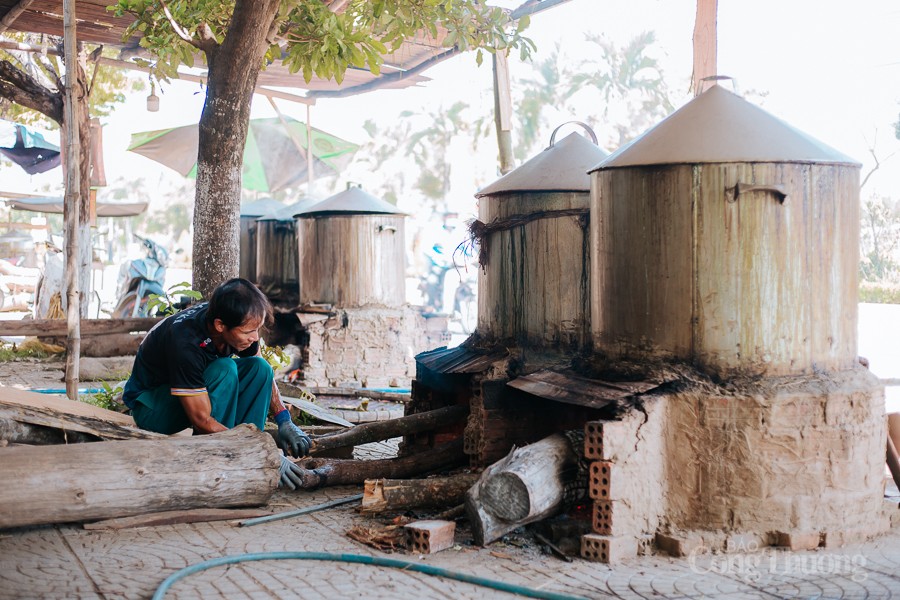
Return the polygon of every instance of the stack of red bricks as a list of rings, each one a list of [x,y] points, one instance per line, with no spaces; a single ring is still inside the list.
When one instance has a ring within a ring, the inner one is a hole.
[[[585,459],[590,461],[589,472],[589,494],[593,502],[592,519],[592,533],[583,535],[581,553],[583,558],[604,563],[611,563],[636,556],[638,549],[638,540],[628,522],[619,518],[628,507],[624,504],[624,499],[615,498],[615,478],[625,475],[611,460],[605,460],[609,455],[604,453],[603,435],[605,423],[609,427],[612,422],[592,421],[585,424]]]
[[[651,549],[654,534],[659,527],[665,504],[663,491],[665,476],[664,426],[665,408],[664,402],[645,403],[641,410],[634,410],[617,420],[601,420],[588,422],[585,426],[585,459],[589,461],[589,494],[593,502],[592,533],[582,536],[582,558],[605,563],[615,563]]]

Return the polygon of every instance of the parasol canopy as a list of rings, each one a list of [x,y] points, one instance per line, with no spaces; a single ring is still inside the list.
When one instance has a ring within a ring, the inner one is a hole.
[[[19,165],[29,174],[43,173],[60,165],[60,147],[46,140],[43,135],[22,125],[6,121],[0,121],[0,153]]]
[[[9,199],[4,201],[11,209],[54,214],[63,214],[64,197],[29,197]],[[98,217],[120,217],[137,216],[147,210],[148,202],[117,202],[97,200],[96,205],[96,213]]]
[[[307,124],[290,118],[251,119],[243,157],[242,186],[245,189],[271,193],[305,183],[308,177],[307,162]],[[143,155],[168,167],[187,177],[195,177],[199,142],[199,127],[195,124],[185,126],[133,134],[128,150]],[[318,129],[310,128],[312,140],[313,168],[315,176],[335,175],[348,165],[359,146]]]

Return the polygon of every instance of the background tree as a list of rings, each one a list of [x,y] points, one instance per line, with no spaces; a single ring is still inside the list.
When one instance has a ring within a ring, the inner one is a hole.
[[[860,275],[862,280],[879,283],[900,283],[900,265],[895,258],[900,242],[900,210],[896,202],[887,197],[873,197],[863,203],[861,213],[861,254]]]
[[[31,75],[45,88],[55,91],[57,78],[63,71],[61,55],[56,53],[62,46],[62,39],[32,34],[6,32],[3,39],[12,43],[5,48],[0,44],[0,59],[10,64],[4,67],[4,72],[15,70]],[[91,71],[90,92],[88,99],[88,110],[91,117],[107,117],[117,106],[125,101],[126,93],[130,91],[140,91],[146,87],[143,80],[131,75],[125,70],[103,64],[95,71]],[[14,101],[15,92],[4,94],[0,88],[0,118],[39,128],[52,129],[59,126],[59,121],[52,116]],[[112,49],[105,49],[95,46],[87,46],[84,51],[94,59],[104,56],[115,58],[116,52]]]
[[[74,123],[67,123],[64,119],[65,91],[63,81],[63,71],[58,57],[62,56],[62,38],[19,34],[15,40],[0,43],[0,115],[25,123],[56,124],[65,129],[74,127],[78,129],[82,151],[79,169],[81,176],[80,205],[76,207],[66,206],[65,210],[79,210],[78,253],[76,260],[80,276],[81,314],[87,316],[87,303],[83,299],[90,289],[91,244],[90,240],[89,203],[91,154],[90,111],[100,116],[123,98],[120,86],[124,77],[119,71],[109,67],[93,68],[90,79],[86,75],[87,47],[79,47],[76,73],[64,75],[74,77],[75,94],[80,100]],[[90,59],[95,66],[102,53],[101,47],[91,47]]]
[[[252,96],[260,69],[267,63],[279,61],[308,80],[314,75],[341,82],[348,67],[367,68],[378,74],[385,55],[399,48],[400,44],[422,30],[437,38],[437,23],[449,30],[444,44],[464,50],[477,48],[480,62],[482,47],[499,49],[518,48],[526,56],[531,47],[502,10],[485,6],[480,0],[265,0],[207,1],[119,0],[114,10],[120,15],[132,11],[138,18],[133,28],[144,34],[141,43],[158,57],[155,67],[160,75],[172,74],[179,64],[194,65],[194,53],[199,50],[208,67],[207,97],[200,120],[193,246],[193,287],[207,296],[220,281],[238,274],[239,213],[242,152],[246,140]]]

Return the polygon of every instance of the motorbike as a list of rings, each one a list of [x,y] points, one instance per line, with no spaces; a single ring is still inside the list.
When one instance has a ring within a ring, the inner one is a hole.
[[[117,295],[118,300],[111,316],[115,318],[146,317],[151,316],[148,307],[148,302],[151,295],[164,295],[164,285],[169,254],[167,250],[152,240],[135,234],[134,237],[140,241],[144,257],[125,262],[120,269],[118,278]]]
[[[447,314],[452,322],[458,323],[461,333],[468,334],[473,331],[477,317],[474,274],[470,273],[465,264],[459,265],[441,243],[435,243],[426,253],[428,271],[420,277],[419,290],[422,293],[426,312]],[[469,256],[463,256],[461,260],[467,260]]]

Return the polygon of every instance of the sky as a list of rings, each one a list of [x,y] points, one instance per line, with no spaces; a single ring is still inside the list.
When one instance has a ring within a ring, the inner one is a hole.
[[[864,189],[863,196],[874,193],[900,198],[900,154],[893,128],[900,112],[900,49],[895,32],[900,30],[900,5],[894,0],[718,0],[718,73],[735,78],[721,84],[743,94],[776,116],[861,162],[863,177],[875,166],[872,150],[883,164]],[[537,61],[558,44],[562,55],[575,60],[591,49],[584,41],[585,33],[602,33],[620,45],[647,29],[656,33],[657,41],[653,53],[661,64],[678,106],[689,100],[693,25],[696,7],[694,0],[572,0],[534,16],[528,34],[538,44]],[[313,125],[355,142],[365,141],[362,125],[369,118],[388,123],[401,109],[433,106],[465,91],[464,99],[471,104],[492,103],[490,62],[477,68],[472,52],[449,60],[424,72],[432,81],[414,89],[378,91],[350,98],[320,100],[311,110]],[[131,95],[115,114],[103,120],[107,178],[142,176],[148,179],[179,177],[150,160],[125,151],[132,133],[198,122],[203,103],[203,90],[196,84],[174,81],[159,92],[162,107],[156,114],[145,111],[146,91]],[[46,185],[59,185],[57,174],[29,177],[4,169],[3,188],[24,191]],[[276,99],[282,113],[306,121],[306,106]],[[265,98],[255,97],[252,118],[276,116]],[[513,76],[526,68],[514,58],[510,63]]]

